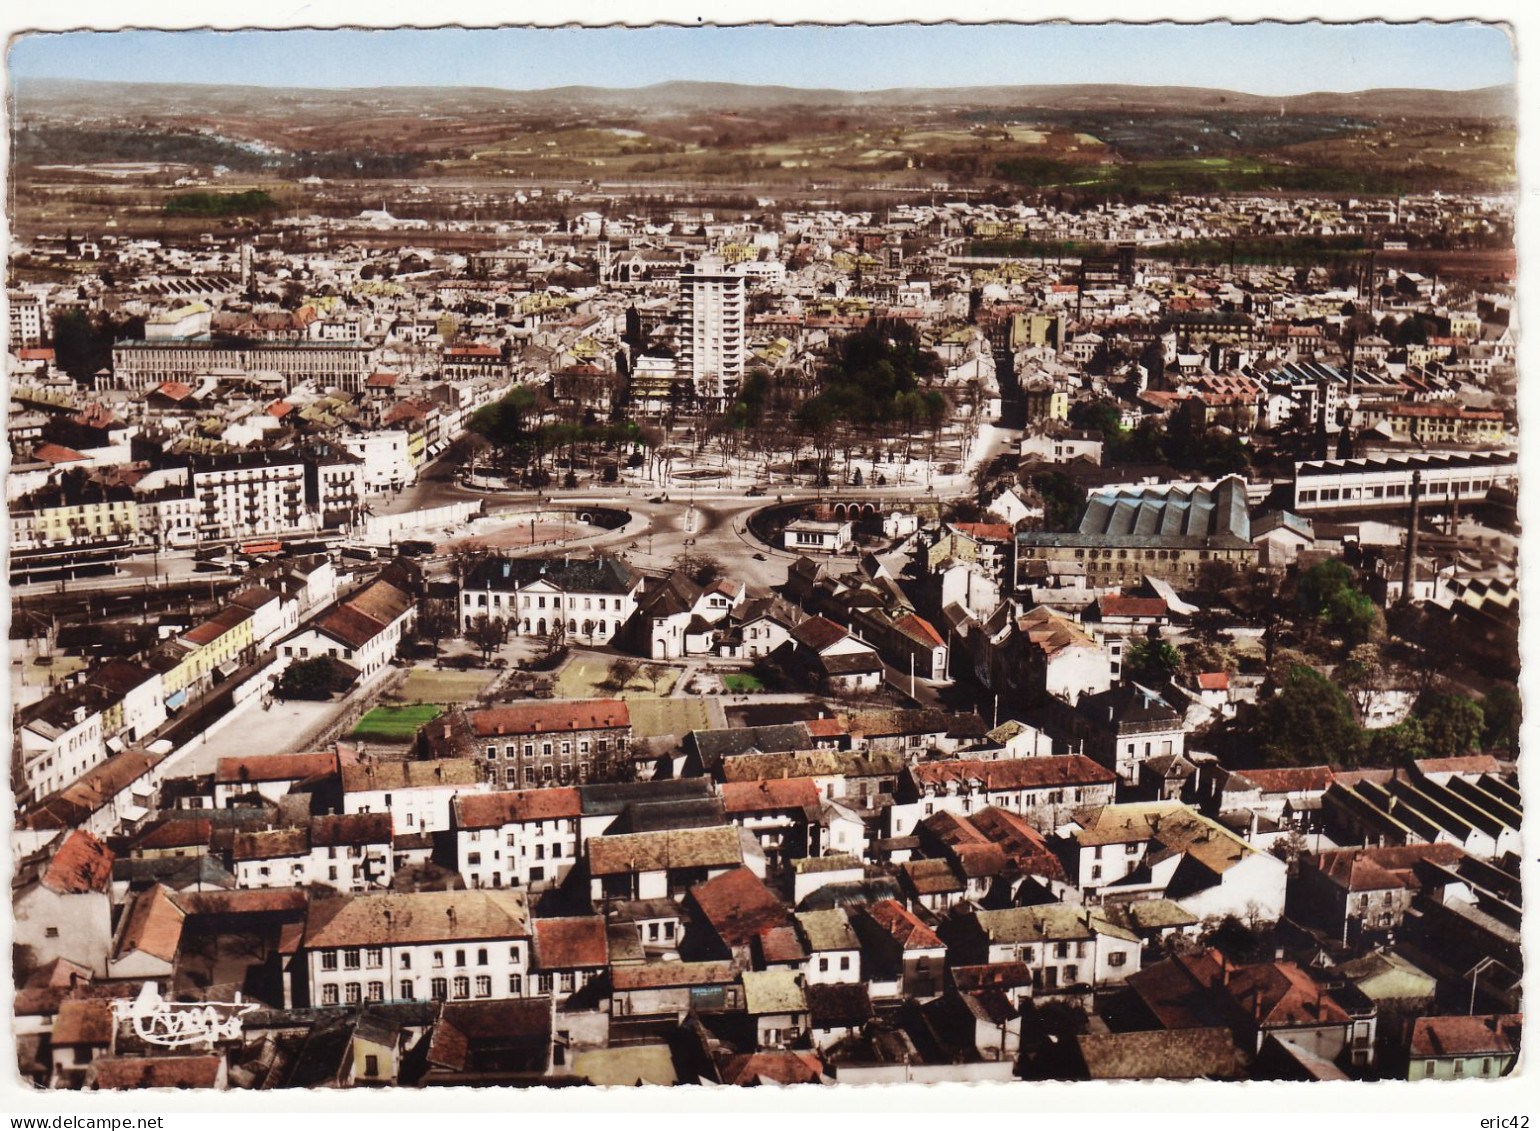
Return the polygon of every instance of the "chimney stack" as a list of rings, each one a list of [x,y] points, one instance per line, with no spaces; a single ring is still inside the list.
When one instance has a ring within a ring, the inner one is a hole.
[[[1408,532],[1402,578],[1403,586],[1400,603],[1410,605],[1415,577],[1415,563],[1418,547],[1419,508],[1422,480],[1420,470],[1413,470],[1408,509]]]

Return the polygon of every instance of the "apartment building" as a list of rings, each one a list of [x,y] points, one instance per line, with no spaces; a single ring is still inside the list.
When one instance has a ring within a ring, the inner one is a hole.
[[[198,533],[205,538],[235,538],[260,534],[291,533],[300,528],[305,511],[306,465],[300,457],[292,453],[259,451],[196,457],[191,464],[190,475],[193,496],[200,506]]]
[[[728,272],[721,258],[705,257],[680,276],[680,311],[679,370],[691,381],[696,399],[703,407],[719,410],[735,398],[743,382],[746,351],[745,326],[746,288],[742,273]]]

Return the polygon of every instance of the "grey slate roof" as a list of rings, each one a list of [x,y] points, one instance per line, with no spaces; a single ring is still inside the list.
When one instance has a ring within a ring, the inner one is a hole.
[[[525,558],[517,559],[491,558],[477,565],[462,584],[464,589],[516,589],[544,580],[564,591],[572,592],[625,594],[632,591],[641,578],[620,558],[605,556],[595,559]]]

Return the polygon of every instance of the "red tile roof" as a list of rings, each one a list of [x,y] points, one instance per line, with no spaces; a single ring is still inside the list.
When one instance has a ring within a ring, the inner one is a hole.
[[[316,623],[316,627],[322,632],[350,649],[361,649],[386,629],[385,625],[345,603],[329,612]]]
[[[787,909],[780,899],[748,868],[737,867],[690,889],[690,897],[728,948],[743,946],[773,928],[791,926],[793,922]]]
[[[309,895],[304,889],[244,889],[239,890],[172,893],[172,900],[188,915],[220,915],[304,913],[309,905]]]
[[[220,758],[216,772],[216,783],[229,784],[282,781],[296,781],[336,773],[338,767],[335,753],[312,753],[233,756]]]
[[[623,701],[614,698],[576,701],[560,700],[527,702],[469,713],[476,733],[480,737],[628,727],[630,722],[628,705]]]
[[[899,630],[931,647],[945,647],[945,642],[931,623],[917,615],[911,614],[898,620],[895,625]]]
[[[1231,976],[1226,991],[1234,1002],[1250,1013],[1254,1021],[1263,1026],[1280,1027],[1345,1023],[1350,1017],[1322,986],[1296,964],[1275,962],[1237,968]]]
[[[43,462],[55,464],[87,460],[89,457],[77,451],[58,444],[49,442],[39,445],[34,451],[34,458]]]
[[[91,1070],[97,1088],[107,1090],[154,1088],[212,1089],[218,1086],[224,1060],[222,1055],[206,1055],[123,1057],[102,1057],[92,1061]]]
[[[980,781],[989,792],[1112,783],[1117,780],[1114,773],[1084,755],[1070,755],[989,761],[969,760],[950,760],[922,763],[910,768],[916,782],[925,785],[959,781]]]
[[[621,991],[702,985],[726,985],[736,981],[738,970],[731,961],[664,961],[637,965],[615,965],[610,973],[614,990]]]
[[[80,894],[106,891],[110,883],[115,855],[103,842],[85,830],[76,830],[70,834],[53,857],[42,877],[42,884],[50,890],[60,894]]]
[[[943,949],[944,945],[940,938],[910,911],[894,899],[886,899],[865,908],[863,912],[869,919],[898,942],[904,950],[927,949]]]
[[[824,738],[839,737],[848,734],[848,728],[845,722],[837,717],[806,720],[805,725],[810,736],[817,738]]]
[[[609,961],[608,936],[605,920],[600,915],[568,918],[539,919],[532,922],[537,968],[547,971],[585,967],[606,967]]]
[[[1198,674],[1197,681],[1200,690],[1209,691],[1226,691],[1229,687],[1229,677],[1228,672],[1206,672]]]
[[[1515,1054],[1519,1051],[1523,1018],[1522,1014],[1506,1015],[1448,1016],[1421,1017],[1417,1019],[1412,1030],[1410,1049],[1413,1058],[1462,1057],[1493,1054]]]
[[[770,810],[817,807],[822,799],[816,782],[810,778],[788,778],[782,779],[723,783],[721,788],[725,811],[730,814],[758,812]]]
[[[1102,595],[1097,602],[1101,616],[1145,617],[1157,617],[1164,616],[1169,612],[1165,599],[1157,598],[1129,597],[1113,595]]]
[[[509,823],[577,818],[581,813],[581,798],[577,788],[556,788],[464,795],[455,799],[457,828],[466,829],[497,828]]]
[[[800,643],[814,652],[821,652],[849,635],[846,629],[824,617],[815,615],[808,618],[792,630],[793,637]]]
[[[393,817],[389,812],[350,814],[333,814],[312,818],[310,828],[310,842],[312,847],[353,846],[384,844],[391,844],[394,838]]]
[[[52,1033],[53,1045],[105,1045],[110,1042],[115,1024],[110,1002],[103,999],[69,1000],[62,1003]]]
[[[413,600],[406,592],[383,580],[378,580],[348,598],[345,605],[384,625],[390,624],[413,606]]]
[[[169,889],[158,884],[137,896],[127,914],[115,955],[121,957],[136,951],[170,962],[174,961],[179,950],[186,914],[172,898]]]
[[[1250,769],[1243,771],[1241,776],[1258,786],[1264,793],[1322,792],[1331,784],[1336,772],[1329,766],[1311,767],[1287,767],[1268,769]]]
[[[970,819],[974,828],[1003,850],[1009,863],[1022,873],[1060,880],[1067,878],[1060,861],[1050,848],[1045,838],[1019,814],[998,807],[990,806],[972,815]]]
[[[250,610],[227,606],[214,616],[182,635],[182,639],[200,646],[210,644],[251,618],[252,614]]]
[[[822,1061],[815,1052],[771,1051],[731,1056],[722,1064],[721,1080],[724,1085],[749,1086],[761,1081],[769,1081],[783,1085],[820,1083],[823,1075]]]
[[[1008,524],[967,522],[952,524],[956,530],[976,540],[1009,543],[1014,537],[1014,528]]]
[[[151,830],[134,845],[135,849],[152,850],[209,845],[212,834],[212,822],[205,818],[192,819],[170,819],[164,821]]]
[[[1354,848],[1325,852],[1314,859],[1315,866],[1332,881],[1350,891],[1375,891],[1421,887],[1414,871],[1419,863],[1427,862],[1448,866],[1456,864],[1466,856],[1461,847],[1440,843],[1398,846]]]
[[[424,419],[427,413],[423,406],[409,400],[397,402],[386,414],[383,419],[384,423],[391,424],[414,419]]]
[[[62,957],[58,957],[35,970],[27,979],[26,988],[70,988],[79,984],[89,984],[92,979],[92,973],[90,969]]]

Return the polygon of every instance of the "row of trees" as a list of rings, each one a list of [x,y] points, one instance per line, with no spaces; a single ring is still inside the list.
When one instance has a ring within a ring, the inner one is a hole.
[[[1502,686],[1478,701],[1457,693],[1427,694],[1405,720],[1391,727],[1367,729],[1360,724],[1348,689],[1314,668],[1300,664],[1291,667],[1278,693],[1246,714],[1238,731],[1247,737],[1256,761],[1269,765],[1400,766],[1419,758],[1456,756],[1478,749],[1499,749],[1516,752],[1520,710],[1517,692]]]
[[[469,420],[467,434],[458,441],[457,456],[472,469],[489,455],[494,465],[507,474],[520,469],[533,486],[549,482],[548,465],[565,450],[567,457],[569,487],[573,484],[580,447],[592,457],[595,451],[614,452],[634,467],[646,462],[651,475],[652,466],[662,455],[663,433],[659,429],[627,421],[599,421],[590,411],[565,419],[548,419],[551,404],[542,391],[521,384],[513,386],[502,398],[477,410]]]

